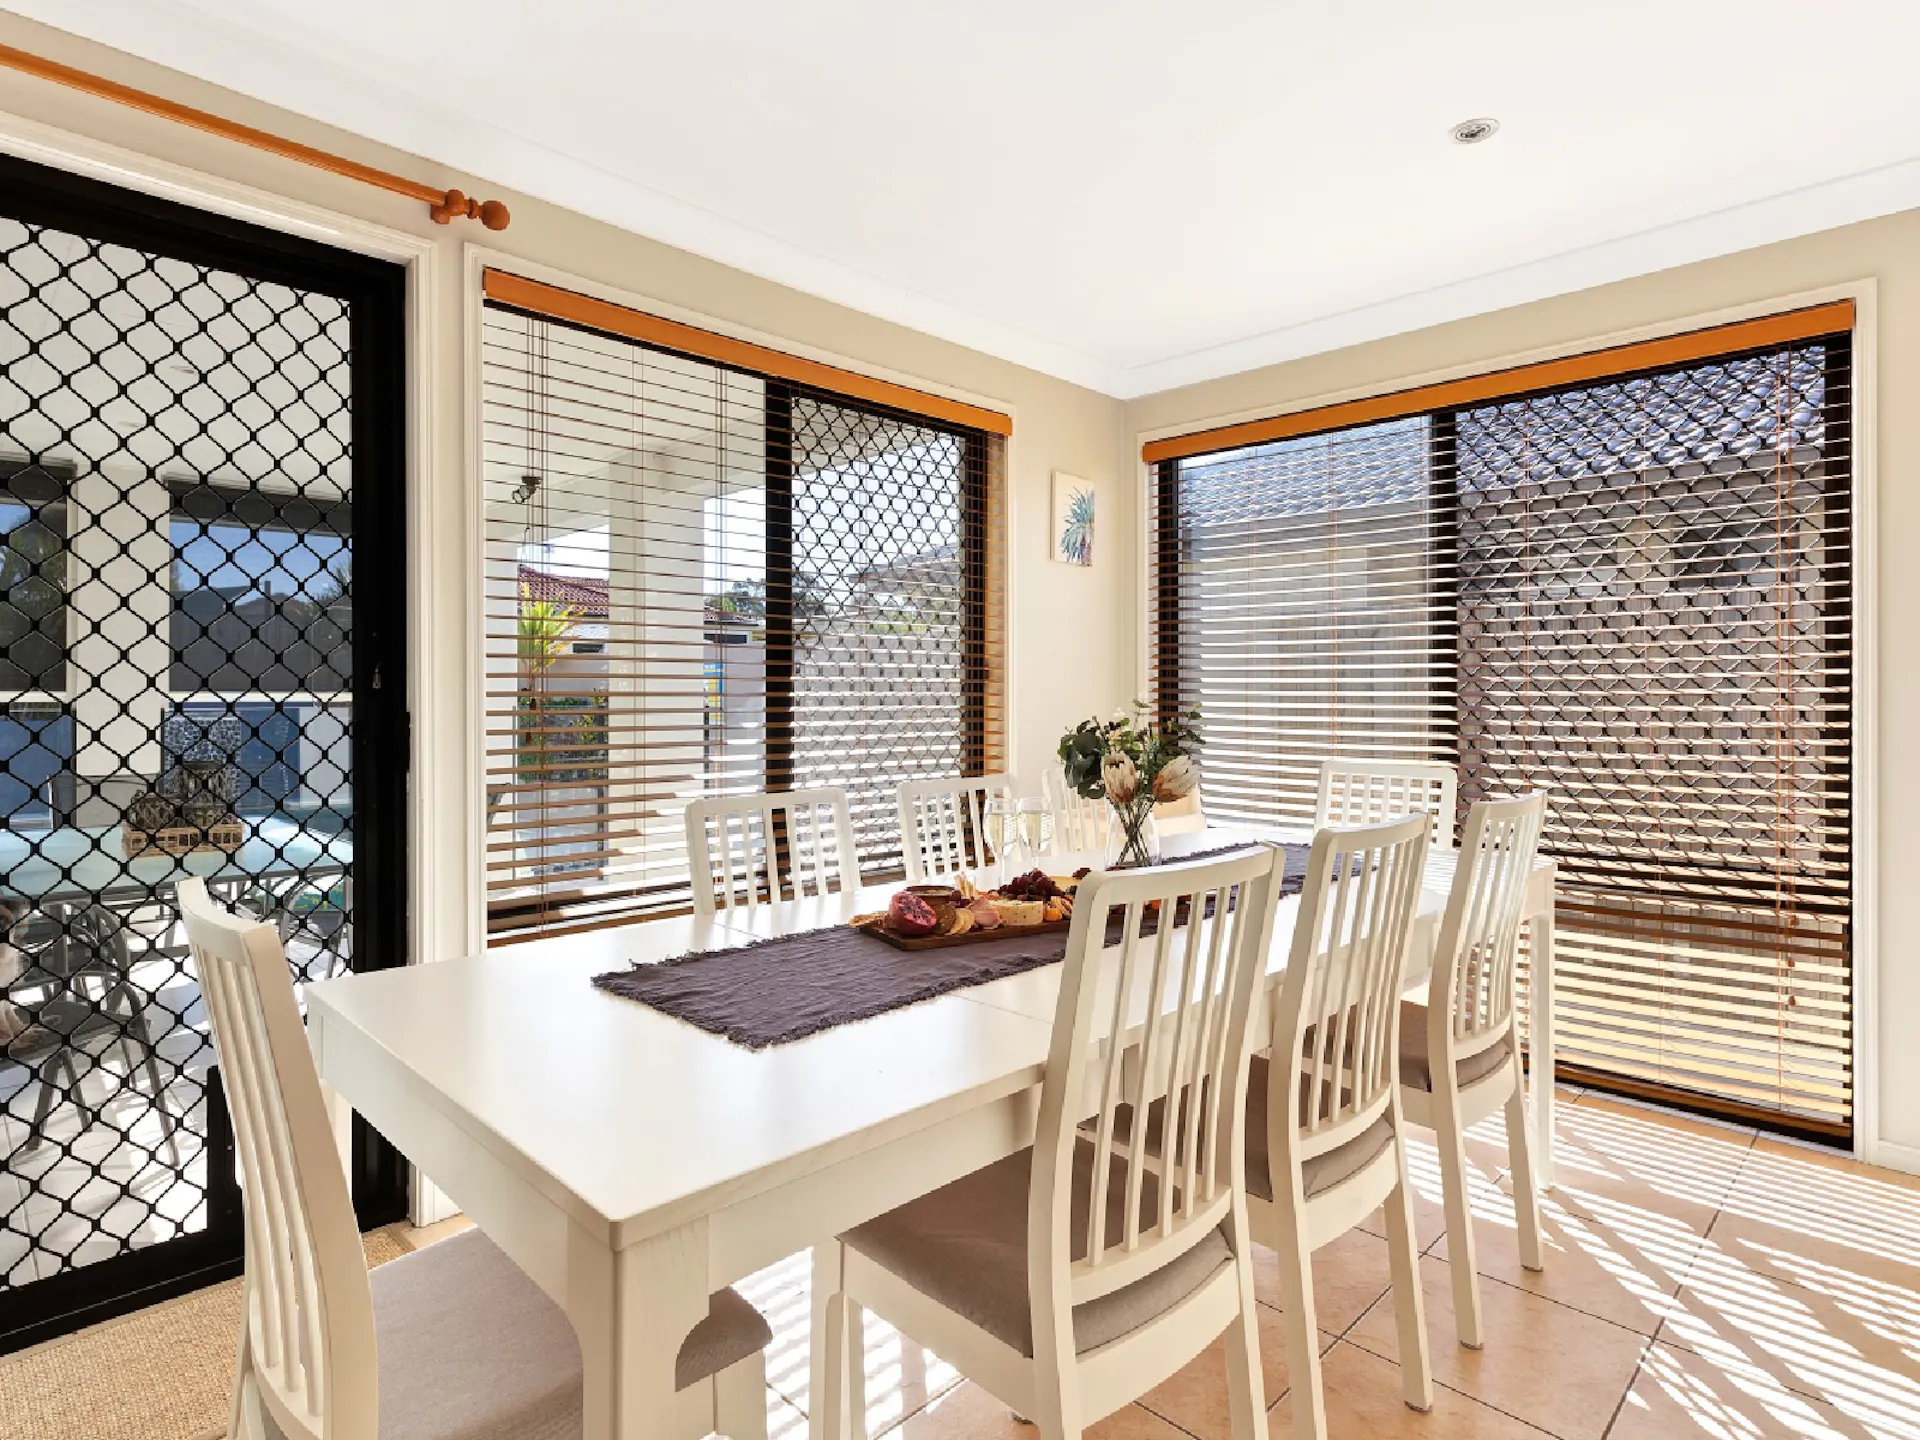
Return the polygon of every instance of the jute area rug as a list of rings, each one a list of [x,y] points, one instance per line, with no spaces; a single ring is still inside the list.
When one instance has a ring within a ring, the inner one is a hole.
[[[228,1419],[241,1310],[240,1281],[236,1278],[0,1359],[0,1440],[223,1440]],[[415,1249],[414,1231],[397,1224],[363,1236],[370,1268]]]

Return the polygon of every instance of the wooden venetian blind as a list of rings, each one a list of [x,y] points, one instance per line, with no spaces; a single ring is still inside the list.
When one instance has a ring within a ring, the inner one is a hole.
[[[923,392],[862,377],[490,271],[483,325],[486,615],[487,861],[490,931],[507,940],[682,910],[691,902],[682,812],[699,795],[835,785],[849,789],[862,868],[872,876],[901,869],[893,790],[904,779],[983,772],[1003,765],[1003,517],[1000,434],[956,417],[953,403]]]
[[[1154,657],[1162,706],[1201,704],[1208,720],[1203,790],[1209,815],[1259,822],[1305,822],[1312,814],[1314,769],[1322,756],[1446,759],[1462,767],[1461,803],[1544,786],[1552,795],[1545,845],[1561,864],[1558,1040],[1561,1063],[1586,1077],[1833,1135],[1851,1127],[1851,310],[1842,305],[1797,314],[1397,397],[1281,421],[1272,437],[1208,451],[1179,443],[1155,466]]]

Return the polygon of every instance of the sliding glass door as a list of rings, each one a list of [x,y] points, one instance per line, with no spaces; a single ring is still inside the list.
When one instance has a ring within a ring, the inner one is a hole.
[[[483,329],[486,538],[487,875],[490,931],[502,941],[686,910],[692,902],[682,812],[698,796],[836,785],[848,790],[860,862],[870,877],[902,868],[894,792],[902,780],[984,772],[999,757],[997,437],[490,302]]]
[[[217,1060],[173,897],[182,876],[203,876],[221,901],[279,927],[296,983],[403,958],[405,725],[402,276],[397,268],[10,161],[0,161],[0,926],[0,1342],[8,1349],[238,1270],[238,1201]],[[404,1197],[398,1160],[363,1127],[356,1141],[356,1200],[368,1221],[396,1218]]]
[[[1838,333],[1600,381],[1162,462],[1157,471],[1155,655],[1162,706],[1201,704],[1208,720],[1203,792],[1210,816],[1296,825],[1312,817],[1314,771],[1322,756],[1455,760],[1461,768],[1461,803],[1541,787],[1551,794],[1546,844],[1560,865],[1557,1045],[1564,1073],[1818,1135],[1844,1138],[1851,1128],[1851,337]]]

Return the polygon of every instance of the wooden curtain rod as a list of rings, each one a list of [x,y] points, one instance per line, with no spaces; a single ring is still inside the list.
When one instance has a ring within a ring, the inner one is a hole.
[[[625,337],[673,351],[1004,436],[1013,434],[1010,415],[737,339],[489,267],[483,273],[483,291],[489,299],[525,311]]]
[[[500,201],[476,201],[457,189],[441,190],[178,103],[5,45],[0,45],[0,65],[333,173],[426,203],[433,222],[445,225],[456,217],[476,219],[489,230],[504,231],[512,220],[508,207]]]

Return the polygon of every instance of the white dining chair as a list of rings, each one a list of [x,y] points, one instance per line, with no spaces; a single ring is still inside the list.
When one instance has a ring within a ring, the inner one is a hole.
[[[1438,935],[1426,1003],[1402,1001],[1400,1025],[1400,1103],[1407,1121],[1435,1131],[1440,1164],[1457,1335],[1464,1346],[1481,1349],[1483,1337],[1464,1135],[1475,1124],[1503,1108],[1521,1263],[1534,1272],[1544,1267],[1536,1184],[1530,1151],[1515,1003],[1520,914],[1544,822],[1546,794],[1536,793],[1520,799],[1477,802],[1468,809],[1456,871]]]
[[[1103,797],[1089,799],[1068,787],[1063,766],[1056,762],[1045,769],[1042,779],[1043,797],[1054,817],[1054,851],[1069,853],[1103,853],[1108,840],[1108,818],[1112,809]]]
[[[998,861],[988,845],[983,818],[987,801],[994,798],[1013,799],[1012,779],[1003,773],[976,777],[918,780],[901,783],[897,792],[897,810],[907,879],[911,884],[963,870],[983,868]]]
[[[686,806],[685,828],[695,914],[711,918],[717,910],[752,909],[763,901],[776,902],[857,889],[862,881],[847,792],[837,787],[703,798]]]
[[[1320,762],[1314,829],[1372,824],[1411,813],[1423,813],[1434,817],[1436,842],[1446,847],[1452,843],[1458,785],[1457,767],[1445,762],[1328,759]]]
[[[824,1405],[822,1433],[835,1439],[864,1428],[862,1316],[869,1308],[1036,1425],[1040,1440],[1077,1440],[1084,1428],[1160,1384],[1225,1333],[1232,1434],[1239,1440],[1265,1440],[1266,1424],[1246,1210],[1246,1059],[1254,990],[1266,967],[1280,880],[1279,852],[1261,846],[1227,858],[1148,870],[1093,874],[1081,887],[1069,936],[1032,1147],[892,1210],[815,1250],[816,1404]],[[1177,1114],[1180,1148],[1172,1168],[1134,1163],[1127,1147],[1134,1116]],[[1118,953],[1106,951],[1109,914],[1124,916]],[[1143,938],[1143,920],[1158,901],[1158,925]],[[1184,902],[1187,923],[1168,923]]]
[[[582,1426],[582,1372],[577,1338],[561,1309],[475,1228],[368,1271],[348,1188],[277,930],[216,907],[199,878],[180,882],[177,896],[212,1031],[241,1173],[244,1222],[243,1307],[229,1436],[241,1440],[577,1440]],[[773,1338],[764,1318],[734,1291],[722,1289],[679,1352],[677,1432],[689,1440],[718,1430],[736,1440],[765,1440],[764,1348]]]
[[[1405,1404],[1419,1411],[1431,1409],[1433,1394],[1413,1225],[1397,1067],[1403,974],[1428,848],[1429,820],[1423,813],[1380,825],[1320,829],[1312,844],[1273,1027],[1272,1050],[1252,1060],[1248,1120],[1249,1217],[1254,1238],[1277,1252],[1296,1437],[1321,1440],[1327,1429],[1310,1256],[1384,1205]]]

